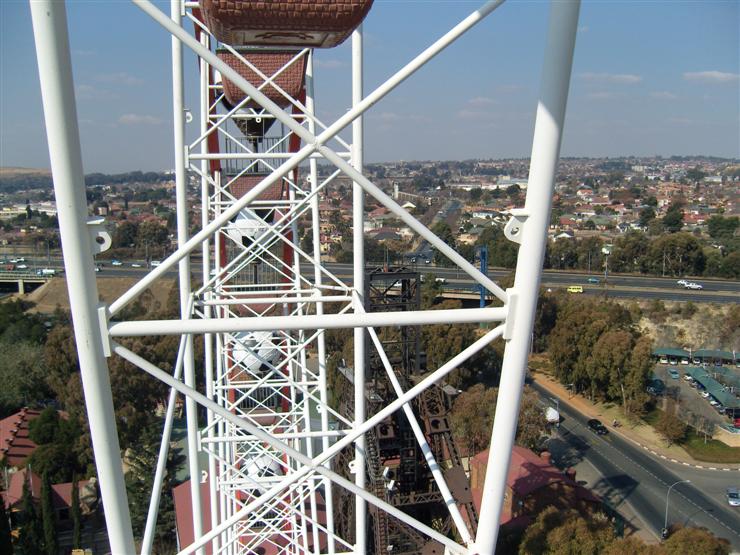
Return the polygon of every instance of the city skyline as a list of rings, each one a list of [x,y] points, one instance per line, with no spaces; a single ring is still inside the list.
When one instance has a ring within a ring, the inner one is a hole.
[[[562,151],[564,157],[705,155],[732,158],[740,157],[738,4],[730,2],[668,4],[652,3],[621,4],[585,2],[582,8]],[[529,154],[548,12],[547,4],[507,3],[371,110],[366,115],[366,161],[526,158]],[[85,172],[171,169],[172,165],[169,37],[134,7],[123,4],[69,2],[68,9]],[[24,2],[4,2],[2,8],[1,76],[2,80],[0,160],[1,166],[49,167],[28,4]],[[365,23],[366,43],[366,94],[476,7],[478,2],[376,2]],[[338,48],[316,52],[317,115],[328,123],[337,118],[349,104],[350,40]],[[185,60],[187,106],[197,108],[195,59],[189,52]],[[117,21],[116,30],[100,25],[99,21]],[[137,28],[135,42],[123,30]]]

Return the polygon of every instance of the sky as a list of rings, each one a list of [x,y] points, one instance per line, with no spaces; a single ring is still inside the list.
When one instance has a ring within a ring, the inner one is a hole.
[[[740,158],[740,2],[736,1],[583,1],[561,155],[599,157],[701,154]],[[542,66],[549,7],[545,2],[509,0],[370,110],[365,118],[365,162],[529,157]],[[74,75],[85,172],[159,171],[173,168],[170,36],[131,3],[118,0],[78,1],[67,1]],[[4,0],[0,2],[0,166],[48,168],[49,163],[29,7],[26,1]],[[482,3],[470,1],[411,1],[377,0],[365,21],[365,90],[367,94]],[[316,53],[316,100],[318,116],[328,124],[350,107],[350,40],[341,46]],[[186,56],[186,105],[197,111],[198,95],[195,57]],[[197,119],[187,128],[190,137],[196,132]],[[156,2],[166,12],[169,3]]]

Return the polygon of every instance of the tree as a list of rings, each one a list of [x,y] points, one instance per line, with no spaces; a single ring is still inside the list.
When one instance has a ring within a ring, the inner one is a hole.
[[[708,234],[714,239],[718,239],[723,240],[732,238],[740,223],[740,219],[736,216],[730,217],[725,217],[718,215],[713,215],[707,222]]]
[[[125,477],[133,530],[136,537],[140,538],[144,531],[154,478],[152,469],[156,467],[158,457],[161,420],[151,419],[143,429],[137,446],[130,449],[128,457],[129,471]],[[173,532],[175,528],[175,515],[173,498],[169,493],[175,485],[174,478],[178,467],[185,461],[179,451],[171,448],[168,453],[165,477],[162,486],[157,523],[154,536],[154,552],[167,552],[176,545]]]
[[[133,246],[136,242],[138,231],[138,224],[129,221],[125,221],[118,225],[113,234],[112,239],[112,248],[127,248]]]
[[[489,446],[491,430],[494,417],[498,392],[498,388],[487,388],[482,384],[478,383],[462,393],[456,398],[450,415],[453,433],[458,440],[466,444],[471,455],[481,451]],[[540,408],[537,394],[528,388],[524,388],[517,426],[516,443],[529,449],[535,448],[539,440],[546,431],[546,424],[541,406]]]
[[[675,402],[669,401],[666,411],[662,412],[655,426],[656,430],[667,440],[669,445],[685,438],[687,430],[687,426],[675,414]]]
[[[605,517],[593,516],[588,520],[573,510],[564,511],[552,506],[542,511],[531,525],[526,529],[519,547],[519,555],[599,555],[614,541],[615,537],[609,521]]]
[[[431,231],[433,232],[448,245],[452,248],[456,250],[456,240],[449,225],[446,222],[442,221],[432,225]],[[445,266],[450,265],[449,259],[439,251],[435,249],[434,256],[434,263],[437,265],[443,265]]]
[[[728,541],[715,536],[705,528],[682,527],[672,533],[663,545],[666,555],[694,555],[698,554],[707,555],[726,555],[730,553],[731,549]]]
[[[662,220],[664,229],[670,233],[675,233],[681,230],[683,223],[683,219],[684,215],[682,202],[673,202],[668,208]]]
[[[71,518],[73,523],[72,540],[72,548],[81,548],[82,519],[79,496],[79,482],[76,473],[73,479],[71,502]]]
[[[32,496],[29,483],[30,477],[30,471],[28,471],[24,482],[21,501],[20,516],[21,523],[19,533],[19,544],[24,555],[35,555],[43,552],[43,524]]]
[[[42,477],[42,484],[40,493],[41,499],[41,508],[42,514],[45,552],[49,555],[57,555],[58,549],[56,527],[56,517],[53,504],[50,478],[48,473],[45,472]]]
[[[639,211],[639,225],[643,228],[647,228],[649,224],[656,216],[655,210],[652,207],[648,206]]]
[[[10,527],[9,516],[5,509],[5,504],[3,500],[0,500],[0,553],[9,555],[13,553],[12,539]]]

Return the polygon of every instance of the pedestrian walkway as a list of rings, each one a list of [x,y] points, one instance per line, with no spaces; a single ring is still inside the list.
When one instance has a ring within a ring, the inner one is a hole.
[[[708,463],[695,460],[682,448],[675,444],[666,447],[665,440],[650,426],[643,423],[632,423],[625,420],[620,407],[615,404],[593,403],[581,396],[572,393],[559,383],[546,374],[530,369],[533,380],[540,386],[547,390],[549,394],[561,400],[565,401],[575,409],[590,418],[597,418],[613,432],[631,441],[657,457],[670,462],[701,469],[723,471],[740,470],[740,464],[718,463]],[[617,427],[612,425],[615,420],[621,424]]]

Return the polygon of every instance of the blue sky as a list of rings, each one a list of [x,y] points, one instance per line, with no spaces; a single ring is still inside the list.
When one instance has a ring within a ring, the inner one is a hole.
[[[739,2],[587,2],[582,5],[562,156],[593,156],[699,154],[740,157]],[[366,119],[366,161],[523,157],[529,154],[542,61],[549,4],[510,0],[370,111]],[[68,10],[85,171],[162,170],[173,166],[169,36],[134,6],[124,1],[69,1]],[[0,166],[48,167],[48,157],[28,2],[5,0],[0,2]],[[370,91],[480,4],[467,1],[377,1],[366,21],[366,92]],[[317,53],[317,111],[327,123],[344,113],[350,101],[350,41],[342,46]],[[194,57],[186,58],[188,106],[197,108],[197,87]]]

